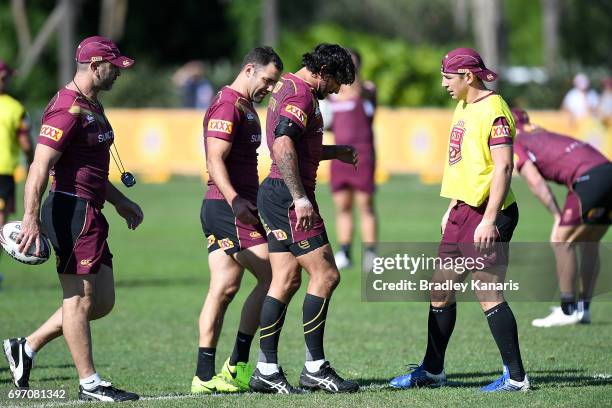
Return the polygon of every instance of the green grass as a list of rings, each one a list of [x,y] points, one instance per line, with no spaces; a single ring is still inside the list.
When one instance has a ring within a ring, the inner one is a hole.
[[[609,404],[612,387],[612,303],[602,302],[593,304],[593,325],[543,330],[532,328],[529,321],[546,313],[549,304],[515,302],[512,306],[518,322],[523,359],[533,385],[533,392],[525,394],[483,395],[475,391],[501,373],[501,361],[482,312],[476,303],[460,304],[455,333],[448,348],[446,366],[452,386],[437,390],[395,391],[385,387],[389,379],[405,370],[405,364],[419,362],[423,356],[426,338],[427,303],[361,303],[360,273],[356,268],[342,273],[342,281],[331,302],[326,330],[326,355],[342,374],[366,386],[359,394],[336,396],[320,393],[286,397],[247,394],[230,396],[190,397],[188,392],[196,361],[198,316],[207,288],[206,246],[199,224],[199,209],[204,188],[196,179],[176,179],[165,185],[138,185],[129,192],[145,211],[145,222],[137,231],[129,231],[109,206],[105,212],[111,225],[110,247],[114,254],[117,302],[111,315],[92,324],[95,362],[101,375],[119,385],[147,397],[178,395],[177,399],[155,400],[137,403],[146,407],[221,406],[449,406],[597,406]],[[28,335],[60,304],[60,291],[53,260],[39,267],[26,267],[3,255],[0,261],[0,270],[5,276],[0,298],[0,338]],[[405,241],[436,242],[439,238],[439,220],[448,203],[438,196],[439,187],[422,185],[413,177],[396,177],[380,188],[377,199],[381,225],[381,241]],[[77,378],[65,342],[58,338],[38,354],[31,379],[32,387],[38,389],[65,389],[70,400],[76,399]],[[296,383],[303,364],[304,353],[301,326],[302,289],[289,308],[280,346],[280,358],[291,382]],[[521,219],[513,240],[520,242],[547,241],[552,219],[518,179],[514,187],[521,209]],[[249,275],[228,311],[218,349],[218,369],[232,348],[242,302],[254,281]],[[320,185],[319,203],[330,234],[334,238],[334,217],[327,185]],[[6,364],[0,361],[0,406],[26,404],[5,399],[12,386]],[[255,360],[258,347],[255,341],[250,358]],[[602,274],[610,272],[610,265],[602,265]]]

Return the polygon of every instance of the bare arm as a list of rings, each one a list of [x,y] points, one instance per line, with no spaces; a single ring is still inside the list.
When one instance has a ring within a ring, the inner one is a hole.
[[[284,181],[287,186],[294,201],[297,223],[296,228],[299,230],[308,230],[312,228],[316,214],[312,204],[306,195],[299,173],[299,169],[296,150],[293,141],[289,136],[284,135],[276,138],[272,147],[273,152],[275,159]]]
[[[513,151],[512,146],[504,146],[491,149],[491,153],[494,166],[494,170],[492,180],[487,207],[484,214],[483,219],[490,220],[494,222],[505,200],[510,187],[513,168]]]
[[[139,206],[128,198],[109,181],[107,179],[106,186],[106,200],[114,206],[119,215],[126,220],[128,228],[134,230],[141,224],[144,218],[143,212]]]
[[[293,140],[288,136],[282,136],[275,139],[273,146],[273,153],[282,176],[294,201],[306,197],[306,194],[300,178],[297,156]]]
[[[526,160],[519,173],[526,181],[530,190],[549,211],[555,218],[560,218],[561,214],[557,201],[548,184],[532,161]]]
[[[213,137],[206,138],[207,148],[207,157],[206,155],[207,168],[210,176],[223,195],[225,199],[231,207],[236,217],[246,224],[255,225],[260,222],[254,214],[257,208],[247,200],[238,195],[231,182],[225,161],[232,147],[232,143],[225,140]]]
[[[485,248],[491,248],[497,237],[497,230],[495,226],[495,221],[500,210],[504,202],[510,187],[513,167],[513,150],[512,146],[502,146],[491,149],[491,152],[494,168],[489,196],[487,206],[482,220],[476,229],[474,236],[474,242],[479,243]]]
[[[21,121],[21,125],[18,132],[18,142],[21,149],[24,153],[26,157],[28,168],[32,164],[34,157],[34,152],[32,147],[32,143],[30,137],[30,133],[31,127],[29,122],[25,116]]]
[[[52,148],[42,144],[38,144],[36,148],[33,161],[30,167],[24,190],[24,216],[22,222],[21,233],[19,238],[20,242],[19,250],[23,253],[25,249],[29,248],[32,243],[36,243],[36,253],[39,253],[40,247],[39,235],[40,233],[40,207],[42,195],[48,183],[49,175],[50,170],[60,158],[62,153]]]

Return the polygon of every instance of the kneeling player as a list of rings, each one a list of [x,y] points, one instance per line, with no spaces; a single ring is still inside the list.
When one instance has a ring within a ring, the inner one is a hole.
[[[580,323],[590,323],[590,304],[599,268],[599,242],[608,230],[612,215],[612,163],[602,154],[590,145],[567,136],[552,133],[531,124],[527,113],[520,109],[512,109],[517,126],[517,135],[515,149],[516,161],[515,165],[522,177],[526,179],[530,189],[554,216],[554,224],[550,239],[555,253],[562,306],[555,307],[547,317],[533,320],[532,324],[537,327],[548,327],[568,325]],[[568,192],[563,210],[560,210],[554,195],[547,184],[548,180],[567,186]],[[581,250],[580,271],[582,289],[577,303],[576,299],[577,253],[578,246]]]
[[[259,182],[257,170],[257,149],[261,142],[261,129],[257,113],[252,102],[260,102],[273,88],[281,74],[282,62],[277,54],[270,47],[257,47],[244,58],[242,69],[233,83],[221,89],[206,113],[204,120],[204,132],[207,166],[210,178],[201,213],[202,226],[208,242],[210,278],[210,286],[199,320],[200,337],[196,375],[193,379],[191,389],[192,393],[234,392],[247,390],[249,379],[253,370],[248,361],[251,342],[258,327],[261,306],[270,284],[271,274],[265,233],[255,206]],[[215,352],[225,312],[238,289],[245,267],[257,278],[257,284],[243,305],[240,324],[233,352],[223,367],[220,374],[215,375]]]

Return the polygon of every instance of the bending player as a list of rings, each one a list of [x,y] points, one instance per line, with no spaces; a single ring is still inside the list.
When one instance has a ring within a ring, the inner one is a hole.
[[[533,320],[532,324],[537,327],[548,327],[569,325],[579,323],[590,323],[590,304],[599,268],[599,242],[608,230],[612,217],[612,163],[602,154],[590,145],[567,136],[549,132],[530,123],[528,113],[520,109],[513,109],[517,132],[515,148],[515,166],[533,193],[545,206],[553,216],[554,221],[550,239],[555,253],[561,300],[560,307],[554,307],[549,315],[543,318]],[[563,209],[560,210],[554,195],[547,184],[547,180],[564,185],[569,189]],[[576,296],[576,283],[578,272],[577,253],[580,248],[580,269],[581,291],[577,301]]]

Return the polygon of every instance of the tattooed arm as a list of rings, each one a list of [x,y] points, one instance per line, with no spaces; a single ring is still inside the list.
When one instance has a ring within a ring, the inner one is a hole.
[[[298,159],[293,140],[288,136],[280,136],[275,139],[272,149],[277,165],[285,183],[286,184],[293,199],[297,218],[297,224],[296,229],[305,231],[311,229],[316,214],[311,202],[307,197],[302,183],[300,179],[298,163]]]

